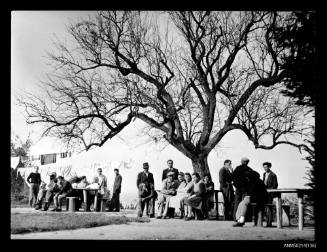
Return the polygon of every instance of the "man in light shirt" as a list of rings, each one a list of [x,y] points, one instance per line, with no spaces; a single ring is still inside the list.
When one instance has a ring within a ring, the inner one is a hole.
[[[93,182],[99,185],[98,198],[98,199],[103,198],[107,190],[107,178],[106,176],[102,174],[102,168],[99,168],[97,169],[98,175],[94,177]],[[97,208],[96,211],[99,211],[100,209],[100,204],[97,204]]]

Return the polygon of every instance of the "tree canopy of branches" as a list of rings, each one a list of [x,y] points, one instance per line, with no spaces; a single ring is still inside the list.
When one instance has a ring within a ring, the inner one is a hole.
[[[288,144],[300,148],[306,147],[299,139],[306,131],[305,109],[295,106],[295,102],[281,94],[291,70],[284,59],[293,52],[287,47],[283,48],[276,40],[275,28],[288,25],[290,13],[264,12],[201,12],[171,12],[167,13],[128,11],[98,12],[94,17],[71,24],[68,29],[73,41],[70,45],[60,41],[55,42],[57,51],[49,55],[54,70],[43,83],[45,97],[27,93],[19,101],[25,107],[28,123],[43,123],[45,127],[45,135],[55,135],[74,145],[81,144],[87,150],[93,147],[100,146],[120,132],[135,119],[141,120],[153,128],[149,133],[155,135],[157,139],[166,141],[192,160],[193,168],[202,175],[210,172],[207,162],[208,155],[228,132],[237,129],[243,131],[255,147],[269,150],[280,144]]]
[[[273,33],[275,37],[278,47],[289,50],[282,58],[282,64],[284,69],[289,69],[285,82],[287,89],[283,92],[288,96],[293,97],[298,105],[302,105],[314,108],[316,100],[317,70],[316,72],[317,64],[316,65],[317,58],[317,38],[316,15],[315,11],[295,11],[285,20],[286,25],[275,28]]]
[[[19,156],[23,156],[24,157],[28,155],[30,147],[32,146],[32,142],[30,138],[28,137],[24,142],[18,135],[14,135],[14,133],[11,137],[11,156],[15,156],[15,157]]]

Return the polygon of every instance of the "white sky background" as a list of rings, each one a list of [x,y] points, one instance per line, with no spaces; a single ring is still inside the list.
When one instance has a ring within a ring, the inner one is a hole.
[[[61,39],[68,38],[65,26],[69,21],[88,14],[87,12],[73,11],[12,11],[11,64],[11,130],[23,139],[27,138],[28,132],[32,133],[32,140],[37,141],[39,134],[37,127],[28,126],[23,115],[23,109],[17,106],[15,100],[15,95],[23,90],[36,92],[39,81],[48,70],[45,57],[47,51],[51,51],[54,34]],[[166,168],[166,160],[170,158],[174,160],[175,167],[184,172],[192,172],[191,161],[172,146],[168,146],[161,151],[162,145],[148,142],[146,137],[140,135],[137,129],[141,129],[145,125],[137,119],[115,138],[109,141],[102,147],[85,153],[84,158],[98,160],[111,157],[115,160],[133,160],[134,166],[130,169],[120,170],[123,177],[122,192],[135,192],[137,173],[142,170],[142,163],[147,161],[150,165],[150,171],[154,173],[156,188],[160,187],[162,169]],[[304,179],[306,170],[307,162],[302,160],[303,156],[293,147],[284,145],[278,146],[271,150],[256,150],[253,145],[241,131],[235,130],[227,134],[219,145],[209,156],[209,165],[215,187],[219,189],[218,172],[225,159],[231,159],[234,167],[240,164],[240,160],[244,155],[250,159],[249,166],[261,174],[263,174],[262,163],[269,160],[273,165],[272,170],[277,174],[280,188],[287,188],[302,187],[308,181]],[[60,150],[59,144],[48,138],[40,141],[31,148],[33,153],[52,153]],[[113,174],[106,174],[109,179],[109,186],[112,187]]]

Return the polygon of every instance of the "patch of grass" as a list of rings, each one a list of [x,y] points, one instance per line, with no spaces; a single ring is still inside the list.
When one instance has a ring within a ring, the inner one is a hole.
[[[38,213],[12,213],[11,218],[11,234],[19,234],[33,232],[53,231],[62,230],[68,230],[82,228],[88,228],[106,225],[122,224],[126,224],[129,222],[147,222],[151,221],[147,218],[132,217],[120,216],[111,216],[107,214],[103,213],[85,213],[81,214],[75,213]]]

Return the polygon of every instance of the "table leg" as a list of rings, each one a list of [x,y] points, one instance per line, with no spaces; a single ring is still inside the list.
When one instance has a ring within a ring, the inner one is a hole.
[[[278,194],[276,200],[276,207],[277,223],[277,228],[282,228],[282,214],[281,199],[281,194]]]
[[[97,206],[98,196],[98,192],[95,193],[94,204],[94,211],[97,211]]]
[[[87,195],[87,191],[85,190],[83,190],[83,194],[84,202],[85,203],[84,206],[84,210],[85,212],[88,211],[87,206],[88,206]]]
[[[303,210],[304,212],[303,205],[303,195],[299,193],[298,194],[298,219],[299,217],[298,224],[300,232],[302,230],[303,230],[304,221],[304,217]]]
[[[216,219],[218,220],[219,219],[219,215],[218,202],[218,191],[215,191],[214,193],[215,197],[215,201],[216,215]],[[225,219],[225,216],[224,217]]]

